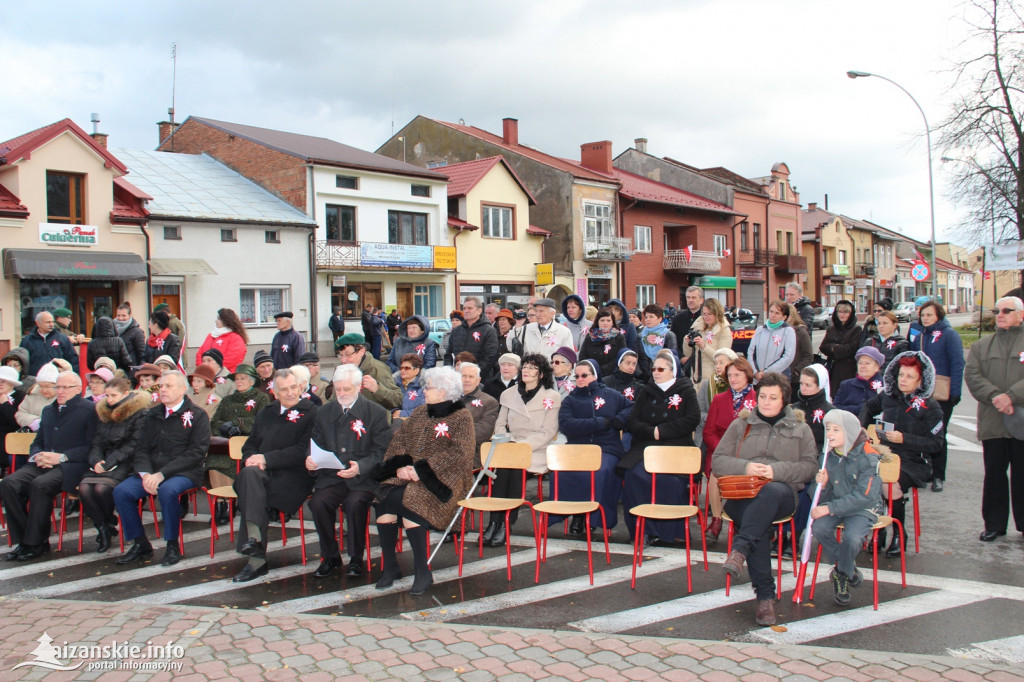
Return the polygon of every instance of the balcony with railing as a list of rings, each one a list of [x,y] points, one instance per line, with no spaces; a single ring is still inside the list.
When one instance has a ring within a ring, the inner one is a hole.
[[[599,237],[595,238],[585,238],[583,245],[583,261],[627,261],[631,260],[633,252],[631,239],[615,237]]]
[[[851,269],[849,265],[843,264],[822,265],[823,276],[835,280],[843,280],[850,279],[851,275]]]
[[[342,242],[318,240],[316,244],[315,268],[319,271],[377,270],[384,268],[415,271],[453,272],[456,268],[455,247],[447,246],[412,245],[370,242]]]
[[[748,265],[766,267],[774,267],[776,260],[776,251],[766,249],[756,248],[754,249],[746,249],[738,251],[738,263],[741,265]]]
[[[705,251],[693,250],[688,260],[685,250],[671,250],[664,253],[663,270],[679,273],[710,274],[717,274],[721,272],[721,256],[713,251]]]
[[[794,274],[797,273],[808,273],[807,257],[796,255],[777,255],[775,267],[777,271]]]
[[[876,267],[872,264],[859,264],[857,267],[857,271],[858,275],[866,277],[873,277],[876,273]]]

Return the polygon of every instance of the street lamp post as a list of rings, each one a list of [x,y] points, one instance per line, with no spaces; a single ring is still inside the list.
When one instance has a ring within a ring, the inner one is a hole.
[[[899,84],[889,78],[868,72],[851,70],[847,72],[847,76],[852,79],[867,77],[876,77],[893,84],[907,95],[918,109],[922,116],[925,125],[928,156],[928,170],[930,213],[931,241],[932,250],[931,257],[931,267],[932,295],[937,298],[938,294],[936,262],[936,242],[935,219],[931,139],[929,125],[924,111],[915,98],[904,88]]]

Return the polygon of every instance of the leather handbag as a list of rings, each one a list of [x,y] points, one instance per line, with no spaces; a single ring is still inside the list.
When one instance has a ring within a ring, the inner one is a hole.
[[[935,378],[933,393],[931,397],[938,401],[946,401],[950,399],[951,379],[949,376],[940,375],[936,375]]]
[[[727,475],[717,477],[718,485],[722,499],[729,500],[736,500],[751,499],[755,497],[763,486],[771,480],[762,476],[750,475]],[[750,424],[747,424],[746,428],[737,448],[736,456],[738,457],[743,443],[750,431]]]

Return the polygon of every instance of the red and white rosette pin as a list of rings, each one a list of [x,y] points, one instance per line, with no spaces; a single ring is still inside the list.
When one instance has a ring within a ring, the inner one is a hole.
[[[443,437],[451,439],[451,436],[449,434],[449,428],[446,422],[440,422],[434,426],[435,435],[435,439]]]

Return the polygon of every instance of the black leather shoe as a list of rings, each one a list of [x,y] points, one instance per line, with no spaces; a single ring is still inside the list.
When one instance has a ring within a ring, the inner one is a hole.
[[[9,561],[17,561],[24,548],[21,544],[18,544],[8,553],[4,556],[4,560]]]
[[[991,531],[987,530],[980,533],[979,540],[983,542],[991,542],[999,537],[1007,535],[1005,531]]]
[[[505,524],[501,522],[489,541],[484,543],[490,547],[503,547],[506,543],[506,538],[507,534]]]
[[[484,531],[482,540],[485,545],[489,545],[490,542],[498,528],[499,524],[498,522],[492,521],[488,525]]]
[[[240,583],[249,582],[255,579],[268,574],[268,563],[264,563],[258,568],[254,568],[248,563],[231,581],[235,583]]]
[[[574,537],[583,536],[585,533],[585,520],[583,516],[573,516],[570,521],[568,533],[569,536]]]
[[[906,540],[903,533],[894,532],[892,540],[885,552],[885,556],[888,558],[894,558],[899,557]]]
[[[218,500],[215,504],[215,525],[222,525],[230,521],[229,511],[227,502],[223,500]]]
[[[402,578],[403,575],[400,569],[396,566],[391,572],[385,570],[376,584],[375,589],[381,590],[389,588],[393,585],[394,581]]]
[[[261,556],[265,555],[265,551],[263,547],[262,543],[252,538],[248,538],[239,551],[239,553],[245,556]]]
[[[366,573],[362,561],[354,559],[350,561],[346,570],[346,575],[350,577],[361,577]]]
[[[104,524],[97,529],[98,534],[97,539],[97,553],[105,553],[110,549],[112,536],[110,528],[108,525]]]
[[[432,572],[429,569],[424,572],[418,572],[410,589],[410,595],[417,596],[424,594],[433,584]]]
[[[943,492],[944,482],[941,478],[936,478],[932,480],[931,487],[932,492]]]
[[[324,578],[329,576],[340,569],[342,567],[343,563],[340,557],[324,558],[314,573],[314,576],[318,578]]]
[[[49,553],[50,549],[49,543],[45,543],[40,545],[36,545],[29,547],[24,547],[18,557],[18,561],[26,561],[33,560]]]
[[[153,549],[149,542],[141,543],[136,542],[129,551],[114,561],[117,564],[124,565],[151,559],[154,554]]]
[[[177,564],[181,559],[181,552],[178,543],[174,542],[175,543],[168,543],[162,562],[162,566],[169,566]]]

